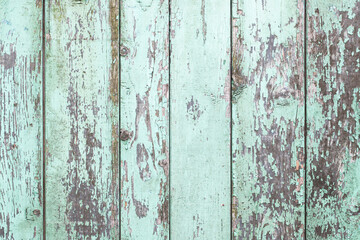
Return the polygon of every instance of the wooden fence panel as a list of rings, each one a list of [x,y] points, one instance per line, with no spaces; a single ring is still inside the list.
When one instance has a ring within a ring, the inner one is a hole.
[[[237,239],[357,239],[360,234],[360,141],[360,2],[356,0],[278,0],[256,1],[234,0],[111,0],[105,1],[83,0],[0,0],[0,239],[43,239],[45,232],[48,239]]]
[[[42,224],[43,216],[42,206],[43,202],[42,167],[42,88],[42,6],[41,1],[27,0],[2,0],[0,4],[0,239],[42,239],[43,228]]]
[[[121,239],[169,239],[169,234],[169,144],[169,37],[169,8],[168,1],[160,0],[121,0],[121,45],[120,49],[121,59],[121,186]]]
[[[300,0],[280,1],[282,0],[252,1],[234,0],[232,8],[233,12],[233,37],[232,114],[233,198],[232,214],[233,218],[233,239],[299,239],[304,238],[304,127],[305,118],[304,95],[304,2]]]
[[[171,5],[171,28],[170,101],[170,140],[171,144],[170,153],[170,225],[171,239],[228,239],[230,235],[230,206],[231,202],[230,153],[230,34],[230,1],[210,0],[195,1],[191,0],[172,0]]]
[[[66,0],[60,1],[48,0],[46,7],[46,118],[46,233],[49,239],[87,239],[119,239],[119,161],[118,157],[119,87],[119,30],[119,4],[117,0],[103,1],[77,0]]]
[[[307,10],[307,74],[308,78],[307,89],[308,134],[307,143],[307,239],[358,239],[360,235],[360,174],[360,144],[359,140],[360,134],[360,32],[360,2],[355,0],[331,0],[325,1],[309,0]]]

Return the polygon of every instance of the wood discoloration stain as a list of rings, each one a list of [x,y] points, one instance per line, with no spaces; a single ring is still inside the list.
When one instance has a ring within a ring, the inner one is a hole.
[[[169,168],[169,155],[168,151],[169,139],[169,102],[168,90],[169,82],[168,78],[169,74],[169,39],[168,35],[169,29],[169,2],[161,0],[143,1],[121,0],[121,41],[120,45],[121,65],[121,152],[121,235],[123,239],[169,239]]]
[[[326,3],[319,1],[313,0],[308,3],[307,33],[308,37],[308,74],[308,136],[308,175],[307,182],[308,196],[307,201],[308,215],[307,237],[313,239],[356,239],[360,234],[359,225],[360,219],[359,182],[358,175],[360,168],[359,162],[360,150],[359,138],[360,114],[360,74],[359,70],[360,52],[360,3],[354,0],[348,1],[330,1]]]
[[[304,2],[295,0],[283,2],[276,0],[255,2],[233,1],[233,95],[232,104],[233,127],[232,132],[233,156],[233,202],[232,207],[233,239],[300,239],[305,237],[304,230],[304,187],[302,183],[304,175],[304,90],[303,85],[304,49],[303,40],[304,18]]]

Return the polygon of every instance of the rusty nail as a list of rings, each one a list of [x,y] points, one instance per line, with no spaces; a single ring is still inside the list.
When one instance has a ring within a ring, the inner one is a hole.
[[[127,56],[129,52],[129,49],[127,47],[123,46],[121,46],[120,49],[120,55],[123,56]]]

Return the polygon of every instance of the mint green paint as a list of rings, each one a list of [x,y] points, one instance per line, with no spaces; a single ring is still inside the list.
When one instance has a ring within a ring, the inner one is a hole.
[[[118,92],[119,76],[118,39],[119,5],[117,1],[76,1],[72,0],[60,1],[50,1],[46,5],[46,132],[46,234],[48,239],[119,239],[119,196],[118,126],[119,114],[119,105]]]
[[[232,119],[233,196],[232,217],[233,239],[304,239],[304,234],[304,147],[304,81],[303,77],[304,59],[303,31],[304,27],[304,2],[295,0],[287,1],[276,0],[260,1],[252,1],[234,0],[232,8],[233,26],[233,32]]]
[[[307,31],[304,37],[305,5],[303,0],[232,1],[232,14],[229,1],[209,0],[110,0],[106,1],[84,0],[46,0],[46,18],[46,69],[42,69],[42,0],[0,0],[0,239],[43,239],[43,162],[46,167],[46,239],[215,239],[358,239],[360,235],[359,178],[360,94],[360,3],[355,0],[307,0]],[[305,140],[307,157],[306,200],[304,192]],[[304,74],[305,38],[307,55],[306,92]],[[307,139],[305,139],[305,94],[307,98]],[[230,20],[232,24],[232,59],[230,59]],[[42,156],[44,143],[46,147],[46,156]],[[43,89],[46,98],[43,106]],[[44,120],[46,132],[42,132]]]
[[[0,239],[42,239],[42,206],[43,202],[42,191],[42,88],[42,53],[41,48],[42,4],[38,2],[26,0],[0,0],[0,7]]]
[[[197,1],[187,0],[172,0],[171,5],[171,44],[170,115],[170,139],[170,209],[171,239],[230,239],[230,194],[231,190],[230,179],[230,74],[230,1],[208,0]]]
[[[360,96],[360,75],[358,65],[360,58],[360,36],[356,34],[359,30],[360,20],[360,2],[355,0],[343,1],[330,0],[326,1],[308,0],[307,33],[308,44],[307,51],[307,74],[308,78],[307,85],[308,130],[307,187],[307,239],[358,239],[360,235],[360,218],[359,214],[360,194],[359,164],[360,148],[359,140],[360,110],[359,100]]]
[[[151,1],[121,0],[121,46],[120,50],[121,58],[121,135],[123,139],[121,145],[121,239],[169,239],[169,106],[169,40],[168,36],[169,28],[168,1],[158,0]]]

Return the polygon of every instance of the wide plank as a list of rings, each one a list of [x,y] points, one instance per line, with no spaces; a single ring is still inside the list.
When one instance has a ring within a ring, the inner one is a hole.
[[[42,145],[42,113],[43,109],[42,104],[42,12],[42,2],[33,0],[1,0],[0,5],[0,239],[42,239],[43,231],[43,208]]]
[[[296,0],[283,1],[279,0],[253,1],[233,0],[232,13],[233,18],[232,55],[232,118],[233,122],[232,127],[233,189],[232,218],[233,239],[301,239],[305,237],[304,231],[305,215],[304,192],[304,126],[305,122],[304,75],[304,2]]]
[[[360,63],[360,2],[356,0],[330,0],[326,1],[310,0],[307,7],[307,113],[308,119],[307,156],[307,239],[359,239],[360,233],[360,141]]]
[[[121,45],[120,49],[121,59],[121,174],[121,239],[169,239],[169,36],[169,8],[168,1],[160,0],[121,0]]]
[[[119,239],[119,224],[119,154],[118,149],[119,117],[119,4],[117,0],[101,1],[79,0],[66,0],[60,1],[48,0],[46,4],[46,82],[45,86],[46,98],[46,133],[46,235],[48,239]]]
[[[191,0],[172,0],[171,5],[171,22],[170,107],[170,225],[171,239],[211,239],[216,240],[229,239],[231,235],[230,226],[231,219],[230,212],[231,199],[230,154],[230,49],[230,1],[214,0],[195,1]]]

